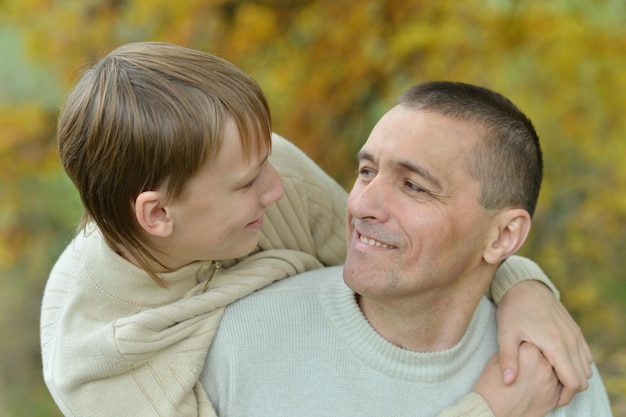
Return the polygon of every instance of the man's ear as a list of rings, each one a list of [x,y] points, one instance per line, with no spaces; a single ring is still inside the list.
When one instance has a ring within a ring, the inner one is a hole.
[[[526,239],[530,230],[531,224],[531,219],[529,213],[523,209],[507,210],[499,214],[494,224],[494,228],[489,241],[485,252],[483,256],[486,261],[491,264],[498,264],[505,259],[516,252],[522,246]]]
[[[165,237],[170,236],[173,230],[173,220],[170,215],[169,209],[164,203],[164,195],[158,191],[144,191],[136,198],[134,207],[137,220],[143,229],[150,235],[160,237]]]

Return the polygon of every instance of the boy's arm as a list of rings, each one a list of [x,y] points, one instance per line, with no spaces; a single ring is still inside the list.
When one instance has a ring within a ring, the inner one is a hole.
[[[494,302],[498,303],[497,317],[498,323],[499,361],[505,384],[512,384],[518,373],[518,359],[520,345],[525,341],[537,346],[554,368],[558,378],[563,385],[559,405],[565,405],[570,401],[576,392],[586,389],[591,373],[591,364],[593,360],[590,350],[579,327],[558,299],[559,292],[537,264],[527,258],[512,256],[501,265],[497,272],[490,289]]]
[[[443,411],[439,413],[437,417],[496,417],[486,401],[482,396],[476,393],[472,392],[453,406],[446,407]]]
[[[488,417],[499,416],[509,410],[533,410],[530,415],[542,415],[555,405],[545,403],[558,399],[558,405],[568,404],[576,392],[586,389],[591,373],[592,356],[580,329],[559,300],[560,293],[538,265],[529,259],[513,255],[499,267],[490,288],[490,296],[498,305],[498,338],[500,350],[489,363],[474,391],[455,405],[445,409],[437,417],[457,417],[461,416]],[[555,375],[563,385],[560,395],[555,395],[546,387],[555,387],[548,381],[552,376],[553,366]],[[548,363],[543,372],[539,372],[537,361]],[[546,358],[535,358],[541,352],[524,341],[540,348]],[[541,385],[541,389],[534,390],[528,388]],[[518,359],[522,365],[518,376]],[[536,397],[523,397],[534,394]],[[539,377],[543,374],[550,378]],[[490,404],[485,398],[490,397]]]
[[[557,299],[561,298],[558,290],[539,266],[539,265],[527,258],[519,256],[513,255],[500,265],[492,282],[490,287],[488,296],[498,305],[507,291],[515,284],[528,280],[534,280],[539,281],[546,285],[555,295]]]
[[[519,376],[515,382],[509,386],[503,384],[497,354],[490,359],[475,385],[473,391],[481,396],[484,401],[488,403],[491,410],[496,417],[522,417],[543,416],[550,412],[557,404],[560,389],[558,385],[558,380],[551,366],[536,347],[525,342],[520,348],[520,359],[521,367]]]
[[[497,354],[492,357],[475,384],[472,393],[466,399],[472,396],[476,397],[474,403],[488,403],[489,407],[497,417],[506,416],[510,417],[521,416],[527,417],[542,416],[554,408],[561,396],[557,378],[551,365],[536,347],[525,342],[520,348],[520,375],[512,385],[504,385],[501,378],[501,373]],[[589,388],[579,394],[564,408],[559,409],[563,415],[572,416],[612,416],[610,401],[604,385],[596,367],[592,366],[593,374],[589,381]],[[466,415],[483,415],[469,412],[465,414],[445,414],[439,415],[448,417]],[[478,405],[469,410],[473,411],[481,405]],[[458,404],[463,403],[465,399]]]

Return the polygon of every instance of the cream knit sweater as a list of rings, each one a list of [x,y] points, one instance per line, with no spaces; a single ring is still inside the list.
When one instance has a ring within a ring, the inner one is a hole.
[[[220,417],[304,417],[391,416],[396,417],[457,416],[489,416],[491,412],[479,394],[468,395],[490,358],[498,349],[495,306],[484,296],[472,314],[463,335],[452,347],[437,351],[412,351],[395,345],[384,338],[374,329],[359,307],[354,293],[343,281],[343,267],[330,267],[312,271],[278,282],[227,306],[209,352],[200,379]],[[607,417],[611,415],[609,400],[597,370],[594,366],[588,390],[577,394],[570,403],[549,413],[549,417]]]
[[[268,210],[256,253],[239,260],[224,261],[225,268],[214,277],[204,291],[212,266],[212,262],[198,262],[162,276],[169,288],[158,287],[145,272],[117,255],[105,242],[99,231],[92,227],[78,234],[65,250],[52,270],[44,293],[41,316],[41,342],[44,379],[56,403],[66,416],[96,417],[145,416],[216,416],[198,379],[225,306],[279,279],[326,265],[342,264],[345,254],[345,211],[347,195],[343,189],[291,143],[274,134],[271,161],[282,177],[286,196]],[[507,288],[519,281],[532,278],[551,284],[538,266],[528,259],[513,257],[500,268],[491,289],[493,298],[498,301]],[[485,411],[474,416],[491,415],[481,398],[470,397],[472,409]],[[467,412],[463,400],[457,407],[459,412]]]

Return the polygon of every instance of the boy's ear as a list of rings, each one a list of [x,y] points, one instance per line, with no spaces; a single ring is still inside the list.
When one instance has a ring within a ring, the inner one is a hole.
[[[164,203],[164,197],[162,193],[158,191],[144,191],[136,198],[134,207],[137,220],[143,229],[150,235],[160,237],[166,237],[172,234],[173,228],[173,220],[170,215],[169,209]]]
[[[494,230],[490,237],[487,248],[483,256],[486,261],[491,264],[498,264],[513,254],[522,246],[526,239],[530,230],[531,224],[531,219],[529,213],[523,209],[512,209],[500,213],[497,220],[494,225]]]

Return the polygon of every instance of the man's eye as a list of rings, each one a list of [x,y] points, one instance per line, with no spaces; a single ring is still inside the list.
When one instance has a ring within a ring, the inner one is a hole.
[[[363,167],[361,167],[358,172],[359,176],[364,177],[369,177],[374,175],[374,171],[371,169]]]
[[[418,185],[410,181],[406,181],[405,184],[406,187],[412,191],[419,192],[426,192],[426,190]]]

